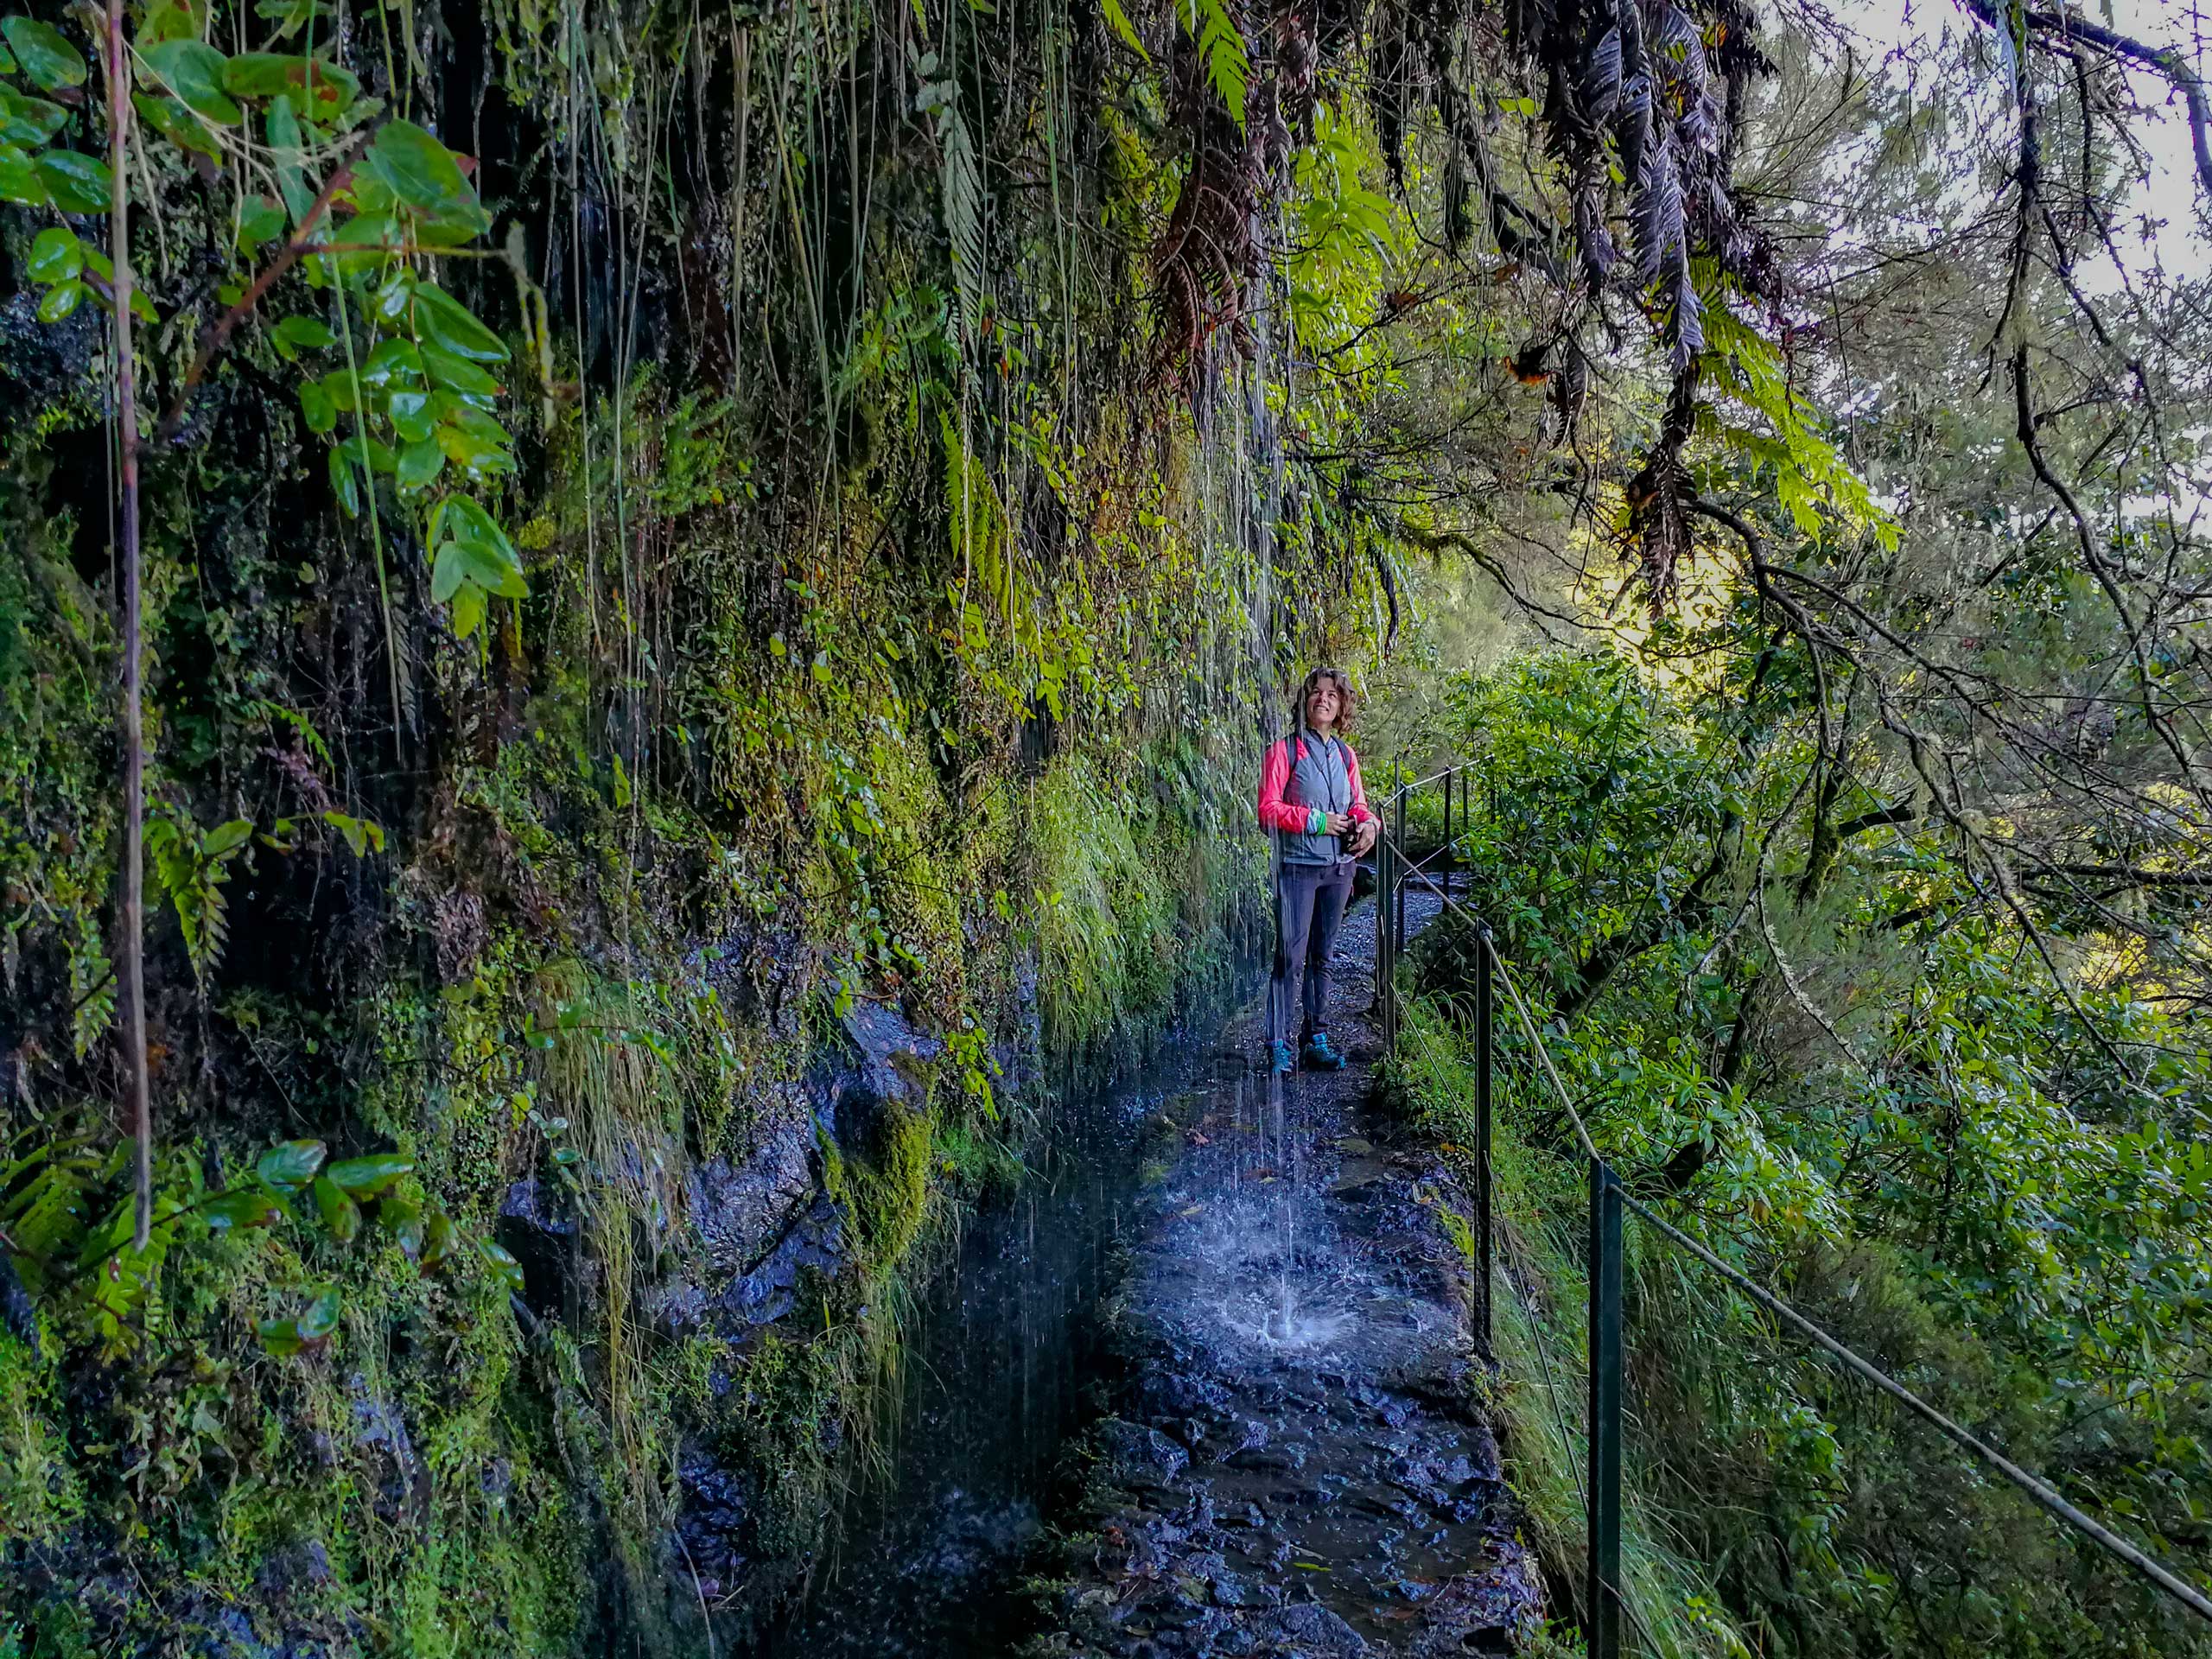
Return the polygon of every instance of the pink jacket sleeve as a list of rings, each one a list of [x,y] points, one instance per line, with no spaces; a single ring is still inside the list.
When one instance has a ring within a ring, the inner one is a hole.
[[[1351,745],[1347,743],[1343,745],[1346,761],[1351,798],[1350,817],[1356,822],[1365,823],[1376,817],[1366,803],[1357,756]]]
[[[1317,810],[1287,802],[1284,798],[1291,772],[1287,741],[1279,741],[1268,747],[1264,759],[1257,804],[1257,817],[1262,828],[1291,835],[1317,832],[1314,821],[1319,816]]]

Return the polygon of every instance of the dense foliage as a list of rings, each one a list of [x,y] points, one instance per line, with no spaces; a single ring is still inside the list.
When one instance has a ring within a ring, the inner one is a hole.
[[[1710,0],[1482,5],[1445,0],[1050,0],[795,8],[40,2],[0,22],[0,1647],[66,1655],[207,1634],[421,1653],[701,1649],[742,1637],[800,1573],[944,1198],[1000,1168],[1039,1055],[1111,1052],[1236,944],[1258,896],[1249,767],[1296,672],[1316,657],[1374,665],[1370,773],[1471,747],[1503,793],[1474,846],[1484,893],[1614,1151],[1653,1193],[2191,1570],[2202,1571],[2204,820],[2203,281],[2188,232],[2148,211],[2144,139],[2207,160],[2203,93],[2182,56],[2072,10],[1970,5],[1869,65],[1830,19]],[[2171,1651],[2164,1615],[1923,1452],[1704,1286],[1645,1267],[1649,1486],[1681,1572],[1650,1580],[1669,1627],[1796,1650]],[[828,1231],[786,1313],[737,1334],[683,1324],[709,1181],[760,1173]],[[798,1109],[887,1023],[907,1033],[880,1112]],[[1551,1203],[1557,1126],[1524,1090],[1525,1203]],[[1513,632],[1560,648],[1470,679]]]

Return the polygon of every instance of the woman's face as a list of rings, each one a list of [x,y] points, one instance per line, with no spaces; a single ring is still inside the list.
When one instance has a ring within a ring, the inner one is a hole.
[[[1342,701],[1340,691],[1333,679],[1324,679],[1308,694],[1306,707],[1306,722],[1309,728],[1317,731],[1332,729],[1340,715]]]

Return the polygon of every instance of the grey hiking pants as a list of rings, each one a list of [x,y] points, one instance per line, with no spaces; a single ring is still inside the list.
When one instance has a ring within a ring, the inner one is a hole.
[[[1337,931],[1351,893],[1355,861],[1345,857],[1327,864],[1281,863],[1276,880],[1277,938],[1268,1007],[1268,1041],[1288,1040],[1293,1003],[1302,986],[1303,1020],[1300,1033],[1301,1042],[1325,1027],[1330,959]]]

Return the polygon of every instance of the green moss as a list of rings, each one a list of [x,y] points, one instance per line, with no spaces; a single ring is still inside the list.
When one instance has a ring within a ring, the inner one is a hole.
[[[41,1543],[54,1540],[84,1511],[81,1480],[68,1459],[67,1442],[58,1415],[59,1401],[52,1370],[29,1344],[0,1332],[0,1540]]]

